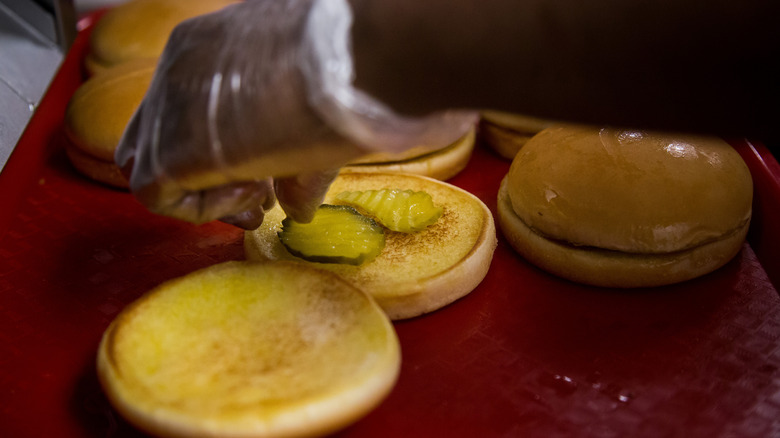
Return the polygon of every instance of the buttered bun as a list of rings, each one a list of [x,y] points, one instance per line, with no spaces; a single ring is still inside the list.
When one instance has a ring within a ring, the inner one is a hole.
[[[345,191],[357,191],[391,189],[423,191],[430,195],[434,204],[444,209],[441,217],[432,225],[422,231],[411,233],[385,231],[386,243],[381,253],[371,261],[358,265],[315,263],[298,258],[287,251],[277,236],[286,214],[278,206],[268,211],[261,226],[257,230],[245,232],[245,252],[248,260],[288,260],[332,271],[372,296],[392,320],[405,319],[431,312],[462,298],[478,286],[487,274],[497,242],[495,226],[491,212],[479,198],[453,185],[430,178],[408,174],[347,172],[338,176],[326,194],[325,203],[338,205],[337,195]]]
[[[721,139],[637,131],[626,131],[579,126],[556,126],[544,130],[528,142],[514,159],[509,172],[503,181],[498,196],[498,218],[501,229],[512,246],[526,259],[549,272],[576,282],[609,287],[639,287],[664,285],[692,279],[717,269],[736,255],[743,244],[751,218],[752,180],[748,168],[734,149]]]
[[[90,36],[89,51],[85,59],[85,67],[92,74],[114,65],[120,64],[130,60],[145,58],[157,59],[163,50],[170,34],[175,26],[186,19],[216,11],[231,4],[238,3],[238,0],[130,0],[111,9],[98,20]]]
[[[265,437],[322,436],[349,425],[379,405],[395,385],[401,365],[400,345],[392,323],[369,296],[332,274],[297,264],[224,262],[162,284],[125,308],[104,332],[97,356],[97,375],[111,404],[132,424],[157,436]]]
[[[473,129],[451,145],[441,146],[420,145],[398,154],[384,153],[373,153],[355,160],[343,167],[343,171],[370,172],[376,172],[383,173],[387,172],[410,173],[442,180],[450,179],[459,173],[466,167],[474,149],[476,134]]]

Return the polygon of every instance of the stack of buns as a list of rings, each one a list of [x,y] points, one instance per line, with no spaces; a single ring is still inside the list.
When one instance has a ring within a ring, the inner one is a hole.
[[[734,148],[719,138],[579,126],[554,126],[543,131],[526,143],[515,158],[498,194],[498,222],[510,244],[526,259],[545,270],[576,282],[609,287],[641,287],[665,285],[692,279],[710,272],[725,264],[739,252],[746,236],[752,214],[752,179],[748,168]]]
[[[90,35],[89,49],[84,62],[90,77],[73,95],[66,110],[65,129],[70,142],[65,146],[68,159],[78,171],[96,181],[116,187],[127,188],[128,181],[114,162],[114,153],[129,121],[143,99],[155,70],[157,61],[174,27],[183,20],[220,9],[239,0],[130,0],[107,11],[96,23]]]

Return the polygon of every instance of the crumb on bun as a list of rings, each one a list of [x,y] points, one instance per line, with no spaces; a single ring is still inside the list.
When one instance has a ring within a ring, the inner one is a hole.
[[[749,170],[736,151],[724,141],[717,138],[577,126],[560,125],[544,130],[527,143],[515,158],[498,194],[498,220],[503,233],[514,248],[529,261],[554,274],[578,282],[600,286],[619,287],[659,286],[692,279],[717,269],[736,255],[744,242],[752,212],[752,180]]]

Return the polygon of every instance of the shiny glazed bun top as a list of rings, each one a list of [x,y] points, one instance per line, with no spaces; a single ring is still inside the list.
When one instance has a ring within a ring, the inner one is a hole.
[[[575,244],[634,253],[656,254],[685,250],[711,241],[745,226],[751,217],[752,182],[749,170],[736,151],[724,141],[717,138],[565,125],[547,128],[530,140],[515,158],[508,174],[508,193],[514,211],[526,225],[546,237]]]

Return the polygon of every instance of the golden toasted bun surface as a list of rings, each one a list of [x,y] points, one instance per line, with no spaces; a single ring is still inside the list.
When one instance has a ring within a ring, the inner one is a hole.
[[[514,211],[526,225],[543,235],[574,244],[635,253],[664,253],[686,250],[731,234],[745,227],[751,218],[752,184],[750,172],[735,150],[721,139],[575,126],[556,126],[543,131],[528,142],[515,158],[507,176],[507,191]]]
[[[370,154],[353,161],[344,167],[344,171],[371,172],[395,172],[416,174],[442,180],[450,179],[463,170],[467,165],[475,146],[476,132],[473,129],[453,144],[444,147],[430,146],[418,146],[398,154],[382,153]]]
[[[334,275],[297,264],[232,262],[216,265],[163,284],[125,309],[112,323],[103,336],[98,355],[98,375],[111,402],[132,424],[159,435],[260,437],[323,435],[345,426],[372,410],[389,392],[397,378],[400,365],[400,347],[391,322],[371,298]]]
[[[728,262],[740,251],[749,227],[748,222],[741,228],[718,239],[687,250],[668,253],[642,254],[571,245],[563,241],[550,239],[529,228],[515,213],[508,195],[508,181],[505,177],[498,194],[497,217],[501,231],[512,247],[528,261],[547,272],[575,282],[604,287],[627,288],[662,286],[689,280],[713,271]]]
[[[83,152],[100,160],[113,162],[115,150],[129,121],[141,102],[150,84],[156,65],[156,60],[135,60],[110,68],[88,79],[75,91],[68,104],[64,121],[66,133],[72,142]]]
[[[90,51],[87,62],[87,68],[92,72],[133,59],[144,58],[156,58],[161,54],[169,36],[175,26],[186,19],[214,11],[238,2],[237,0],[130,0],[111,9],[97,22],[90,37]]]
[[[338,264],[324,264],[308,262],[291,255],[280,242],[276,234],[285,215],[283,211],[277,207],[268,212],[261,228],[245,233],[245,247],[247,258],[254,260],[293,260],[333,271],[373,296],[392,320],[414,317],[440,308],[471,292],[484,278],[488,270],[496,244],[496,233],[492,215],[484,203],[469,193],[449,184],[429,178],[414,175],[371,173],[343,173],[333,183],[325,199],[325,203],[338,203],[333,199],[340,192],[388,188],[421,190],[431,194],[434,204],[443,207],[442,217],[433,225],[423,231],[409,234],[386,230],[386,247],[375,260],[358,266]]]

